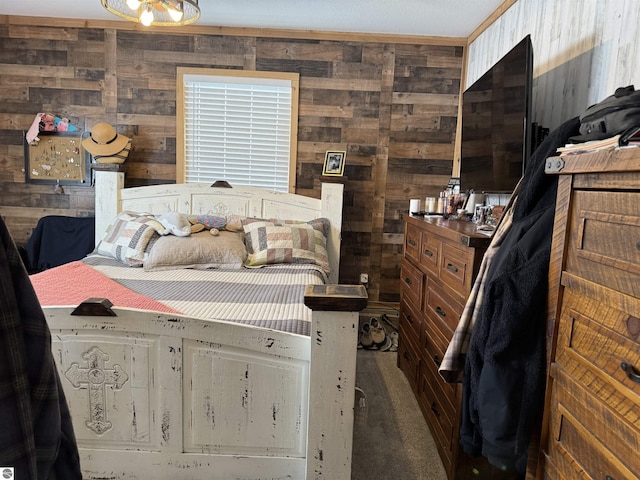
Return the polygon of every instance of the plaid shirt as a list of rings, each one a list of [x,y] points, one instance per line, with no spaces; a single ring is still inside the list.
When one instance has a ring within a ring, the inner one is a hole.
[[[513,213],[518,187],[516,187],[511,201],[503,213],[500,222],[484,255],[471,291],[464,308],[458,324],[442,360],[438,371],[445,381],[451,383],[461,382],[465,364],[466,354],[477,317],[483,303],[485,282],[486,276],[492,261],[512,223]]]
[[[19,480],[77,479],[82,478],[77,447],[69,413],[51,351],[51,337],[45,318],[18,251],[2,219],[0,219],[0,467],[14,467],[15,478]]]

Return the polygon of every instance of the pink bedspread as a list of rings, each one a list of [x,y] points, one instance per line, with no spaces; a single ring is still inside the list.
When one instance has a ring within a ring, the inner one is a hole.
[[[90,267],[79,261],[75,261],[58,267],[53,268],[31,276],[31,281],[38,297],[41,306],[57,306],[78,305],[89,298],[107,298],[114,306],[144,309],[167,313],[181,313],[160,302],[132,291],[107,277]]]

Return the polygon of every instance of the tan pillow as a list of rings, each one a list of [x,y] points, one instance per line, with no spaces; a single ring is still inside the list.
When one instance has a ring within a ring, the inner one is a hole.
[[[222,231],[216,236],[211,235],[209,231],[205,230],[186,237],[182,237],[170,235],[157,238],[150,244],[145,257],[143,266],[145,271],[154,271],[185,268],[199,269],[218,268],[241,268],[247,256],[242,233]]]

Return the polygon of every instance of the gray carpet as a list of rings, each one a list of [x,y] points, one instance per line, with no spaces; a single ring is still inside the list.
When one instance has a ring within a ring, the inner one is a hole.
[[[364,391],[368,405],[366,423],[357,410],[353,439],[352,480],[446,480],[446,475],[431,435],[406,378],[396,364],[396,353],[367,350],[359,350],[357,356],[356,385]]]

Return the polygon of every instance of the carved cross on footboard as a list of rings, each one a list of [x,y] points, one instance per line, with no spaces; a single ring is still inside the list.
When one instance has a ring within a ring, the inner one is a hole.
[[[80,367],[78,363],[73,362],[65,374],[75,389],[82,389],[85,385],[88,390],[89,408],[89,420],[85,421],[85,425],[97,434],[102,434],[112,428],[112,423],[108,421],[105,398],[105,387],[111,385],[118,391],[128,381],[128,376],[117,363],[112,369],[106,369],[105,365],[110,359],[109,355],[103,352],[95,346],[83,353],[82,357],[89,362],[86,368]]]

